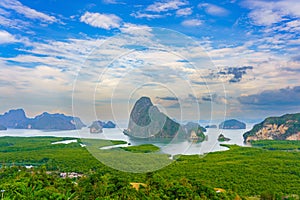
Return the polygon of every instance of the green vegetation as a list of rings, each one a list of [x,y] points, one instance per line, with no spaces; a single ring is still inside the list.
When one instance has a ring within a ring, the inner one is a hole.
[[[284,140],[289,136],[290,136],[296,133],[300,132],[300,113],[295,113],[297,114],[287,114],[280,117],[271,117],[267,118],[262,122],[254,126],[253,129],[245,133],[243,136],[245,140],[250,136],[253,136],[266,125],[271,125],[276,124],[279,128],[279,126],[283,125],[288,128],[285,132],[284,134],[278,134],[276,138],[274,139]]]
[[[236,145],[223,145],[231,149],[227,151],[210,153],[204,157],[195,155],[187,156],[177,156],[177,161],[171,162],[167,155],[151,153],[149,154],[133,153],[117,148],[109,150],[101,150],[97,147],[112,145],[112,141],[82,139],[78,141],[89,145],[85,148],[81,147],[79,143],[61,144],[51,144],[51,143],[71,138],[57,138],[47,137],[25,138],[1,137],[0,142],[0,161],[2,165],[0,172],[0,189],[5,190],[3,199],[140,199],[236,199],[252,197],[261,197],[261,199],[280,199],[284,196],[289,195],[289,199],[297,199],[300,194],[300,166],[300,151],[287,151],[283,148],[269,148],[275,145],[283,147],[293,145],[300,145],[295,141],[286,141],[286,143],[276,143],[269,141],[259,141],[255,146],[260,148],[240,147]],[[131,166],[138,172],[142,164],[149,165],[156,161],[155,165],[164,162],[169,165],[155,172],[143,173],[128,173],[116,170],[104,165],[108,158],[114,157],[112,165],[129,162],[137,162],[138,158],[143,160],[139,163]],[[75,178],[60,178],[59,172],[73,172],[82,173],[83,177]],[[137,191],[131,187],[130,182],[146,183]],[[86,149],[95,150],[91,153],[105,160],[100,163]],[[22,166],[31,164],[35,165],[31,170]],[[222,192],[215,192],[216,188],[221,188]],[[8,167],[14,165],[16,167]]]
[[[220,134],[218,137],[218,141],[221,142],[230,141],[230,139],[225,137],[223,134]]]
[[[252,146],[256,147],[260,147],[264,149],[273,150],[300,150],[300,141],[294,141],[276,140],[261,140],[257,141],[253,141],[251,142]]]
[[[126,141],[114,140],[109,141],[114,145],[128,144],[127,143]]]
[[[139,147],[134,147],[124,150],[122,148],[102,149],[100,147],[108,146],[112,145],[110,141],[100,140],[86,139],[82,139],[87,146],[86,147],[93,157],[100,161],[104,164],[118,170],[137,173],[141,173],[156,170],[168,165],[172,162],[168,157],[168,155],[164,154],[154,153],[156,152],[148,153],[143,153],[146,151],[153,151],[155,147],[151,147],[147,145]],[[135,151],[135,154],[129,151]]]
[[[157,152],[161,149],[160,148],[154,145],[150,144],[144,144],[137,146],[121,147],[120,148],[126,151],[128,151],[134,153],[148,153]]]
[[[44,137],[0,137],[0,164],[3,165],[21,165],[19,166],[30,165],[39,166],[43,165],[49,170],[71,171],[84,172],[89,171],[89,167],[92,168],[99,166],[99,162],[93,158],[90,154],[86,149],[81,147],[79,143],[61,144],[51,144],[51,143],[65,140],[76,139],[74,138],[66,138]],[[107,140],[107,145],[111,144]],[[84,163],[85,165],[81,164]]]

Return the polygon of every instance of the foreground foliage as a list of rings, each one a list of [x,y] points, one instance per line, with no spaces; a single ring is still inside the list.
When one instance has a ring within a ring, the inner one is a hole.
[[[235,199],[246,198],[250,196],[256,196],[262,199],[281,199],[285,197],[296,200],[300,194],[300,155],[299,151],[273,150],[258,148],[240,147],[232,145],[228,151],[211,153],[205,156],[176,156],[177,160],[166,167],[155,172],[143,173],[127,173],[115,170],[104,165],[97,160],[84,148],[79,143],[61,144],[50,144],[55,141],[67,139],[46,137],[34,138],[21,138],[1,137],[0,142],[0,160],[2,164],[0,171],[0,189],[5,190],[3,198],[10,199]],[[82,173],[83,177],[73,178],[60,178],[60,172],[73,172]],[[129,183],[145,183],[137,191]],[[110,141],[98,141],[96,145],[111,146]],[[34,168],[28,169],[23,166],[31,164],[36,166]],[[107,153],[114,151],[121,152],[121,150],[106,150]],[[220,188],[219,192],[216,188]]]

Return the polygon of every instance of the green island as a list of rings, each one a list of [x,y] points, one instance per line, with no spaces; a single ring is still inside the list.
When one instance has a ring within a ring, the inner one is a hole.
[[[157,152],[161,149],[160,148],[154,145],[150,144],[143,144],[141,145],[136,146],[120,147],[120,148],[126,151],[132,152],[135,153],[148,153]]]
[[[103,164],[93,157],[87,149],[91,146],[95,151],[100,147],[112,145],[113,141],[103,140],[79,139],[75,142],[67,144],[51,144],[55,142],[73,139],[73,138],[36,137],[0,137],[0,160],[1,164],[0,175],[0,188],[3,192],[3,199],[109,199],[236,199],[299,199],[300,191],[300,169],[299,165],[300,159],[300,152],[297,150],[300,142],[282,141],[261,141],[252,143],[256,147],[242,147],[235,145],[222,145],[231,148],[226,151],[209,153],[205,156],[193,155],[176,156],[176,160],[171,163],[169,157],[161,155],[160,162],[165,160],[170,162],[168,166],[153,172],[143,173],[130,173],[116,170]],[[113,156],[124,152],[123,157],[130,153],[119,148],[108,150],[99,150],[99,152]],[[147,157],[149,165],[159,157]],[[142,145],[133,148],[137,150],[146,147]],[[292,152],[280,147],[292,147]],[[139,185],[138,190],[132,185]],[[82,148],[81,143],[87,144]],[[152,154],[140,154],[147,156]],[[33,164],[32,168],[28,167]]]

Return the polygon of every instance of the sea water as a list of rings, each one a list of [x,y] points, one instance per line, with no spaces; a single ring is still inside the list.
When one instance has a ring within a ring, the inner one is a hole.
[[[28,137],[44,136],[65,137],[83,138],[96,139],[117,140],[121,140],[126,141],[132,145],[137,145],[147,143],[151,143],[161,148],[161,153],[166,153],[172,155],[182,154],[183,155],[203,154],[211,152],[228,150],[228,148],[220,145],[221,144],[235,144],[241,146],[245,146],[243,139],[243,134],[252,128],[254,124],[247,124],[246,129],[228,129],[208,128],[206,133],[207,139],[201,143],[197,143],[185,140],[179,141],[162,141],[164,140],[156,141],[152,141],[134,140],[123,134],[123,128],[103,129],[103,133],[93,134],[90,133],[88,128],[84,128],[80,130],[60,131],[46,131],[26,129],[9,129],[5,131],[0,131],[0,136]],[[223,142],[219,142],[217,139],[220,134],[223,134],[225,137],[230,138],[230,141]]]

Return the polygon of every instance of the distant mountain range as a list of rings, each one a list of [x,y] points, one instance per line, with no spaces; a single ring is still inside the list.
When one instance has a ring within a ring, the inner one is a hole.
[[[43,113],[33,118],[28,118],[25,113],[26,112],[22,109],[17,109],[13,110],[10,110],[2,115],[0,115],[0,130],[2,126],[3,131],[7,128],[20,129],[27,129],[50,130],[71,130],[80,129],[85,126],[81,120],[77,117],[67,116],[63,114],[50,114],[46,112]]]
[[[297,114],[288,114],[278,117],[271,117],[267,118],[262,122],[254,126],[253,129],[247,132],[243,135],[244,139],[245,142],[249,142],[255,140],[300,140],[300,113],[295,113]]]
[[[190,122],[185,125],[182,125],[169,118],[168,116],[161,112],[159,110],[156,106],[154,106],[149,97],[141,97],[135,104],[130,114],[128,129],[124,130],[124,134],[134,138],[146,139],[153,138],[189,138],[195,140],[202,141],[205,139],[205,135],[202,133],[206,130],[198,124]]]

